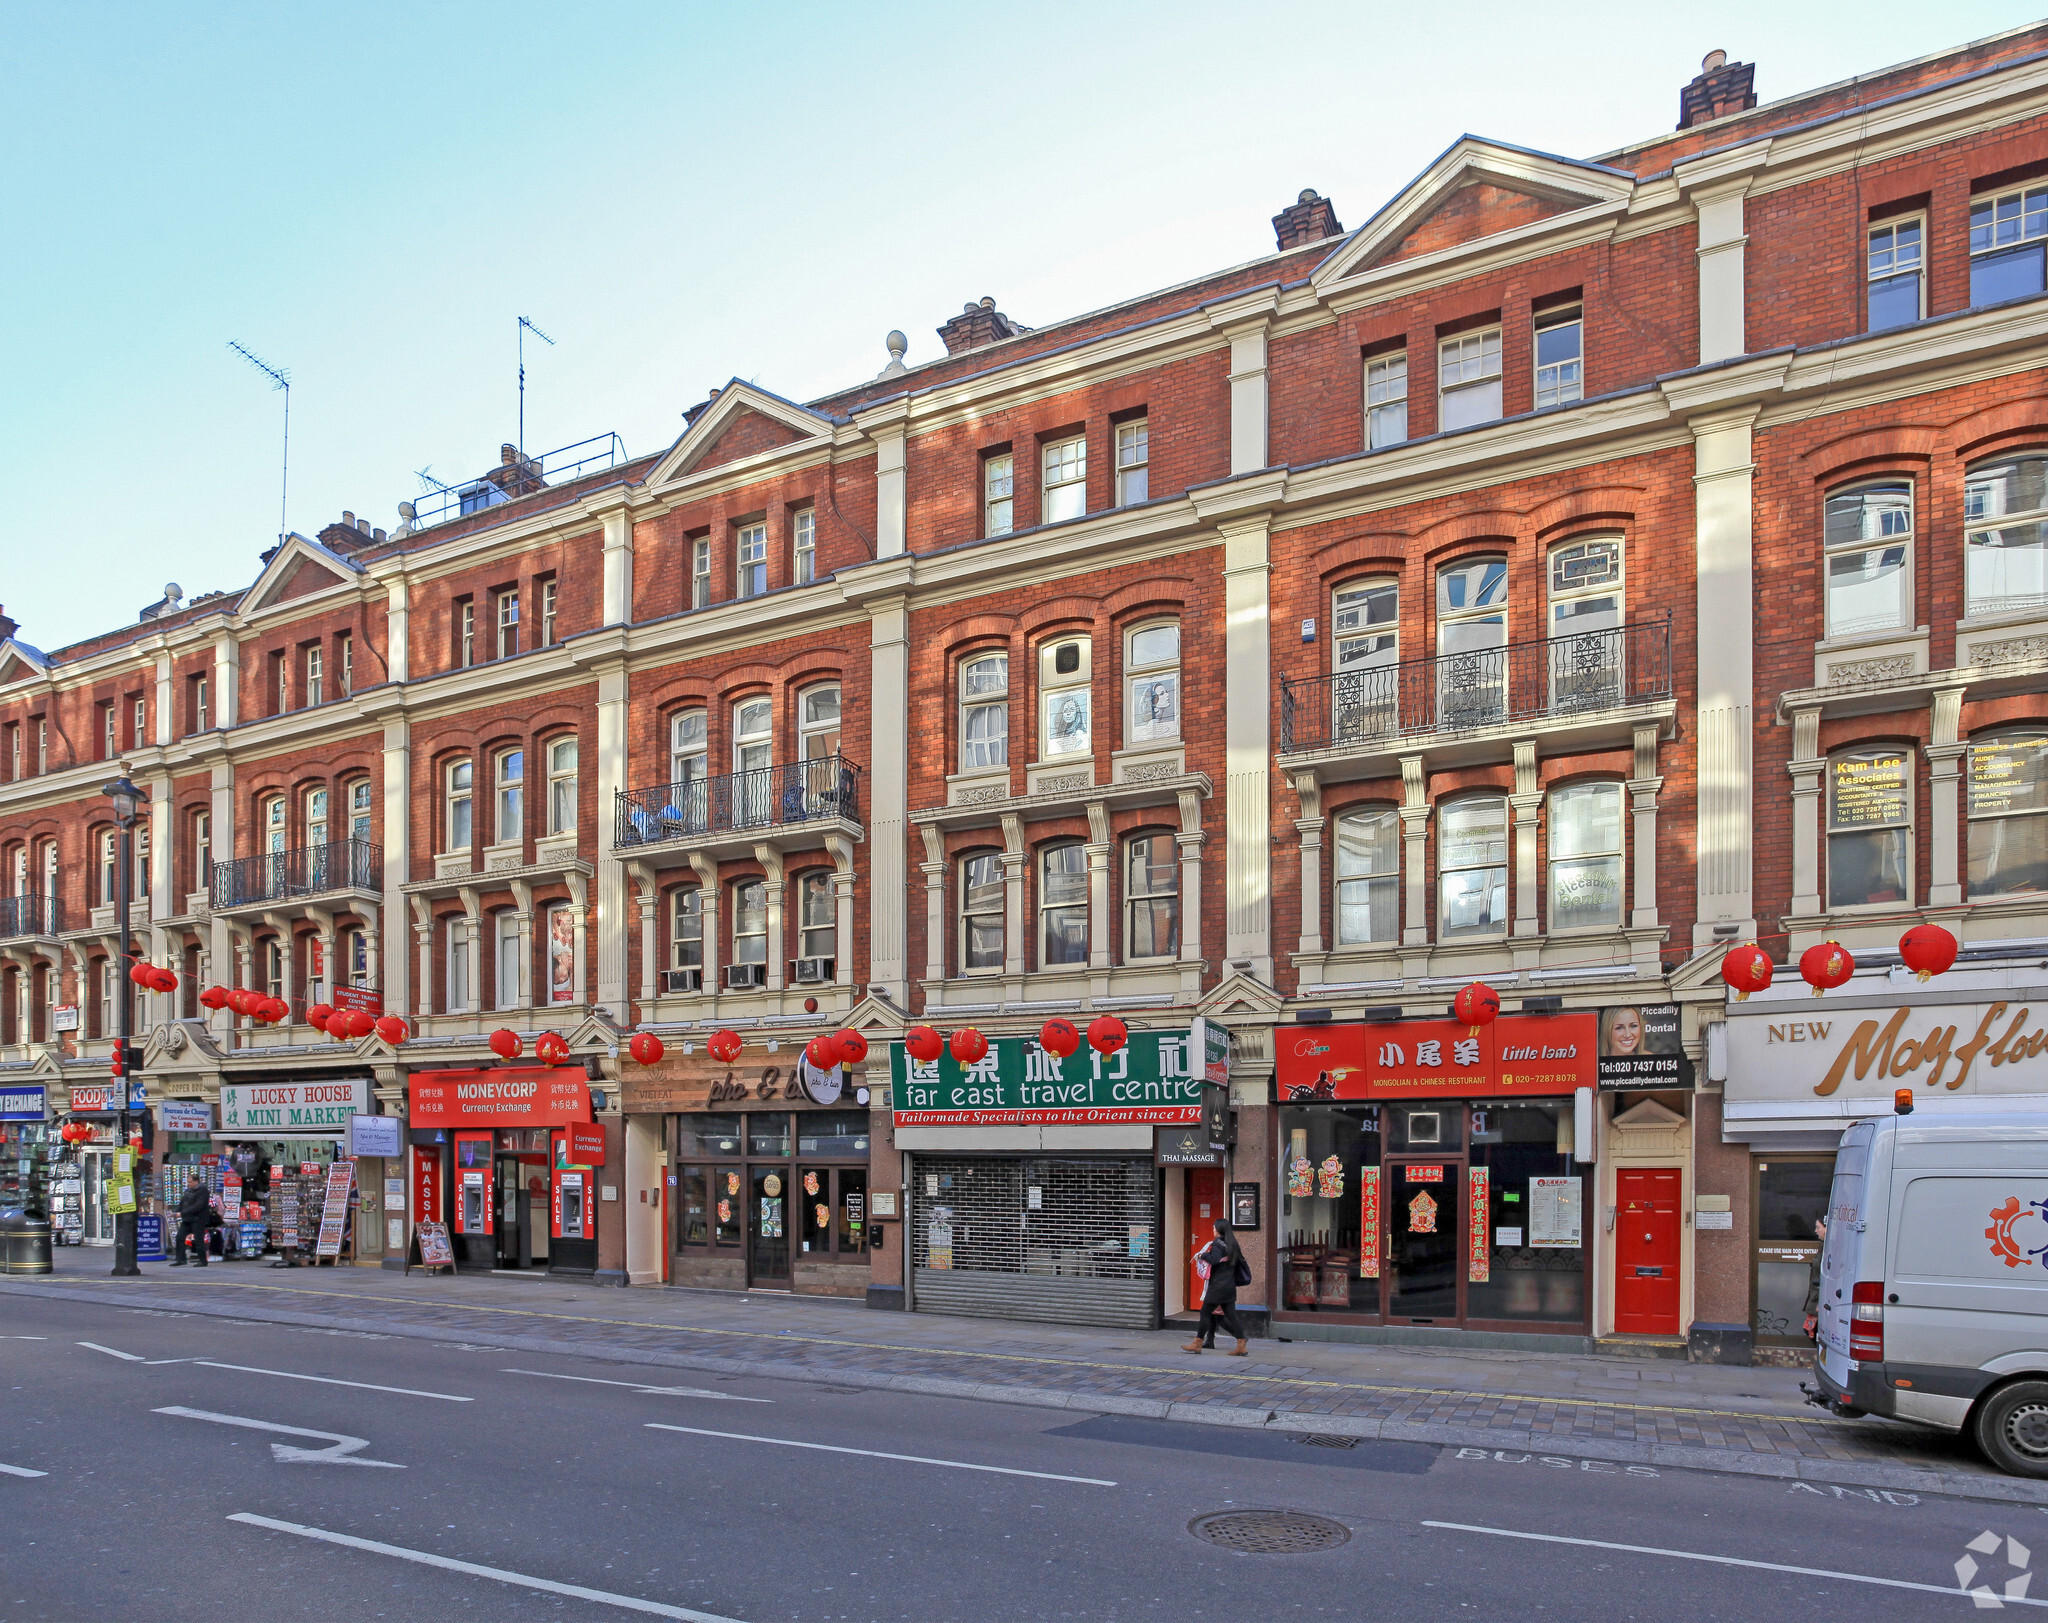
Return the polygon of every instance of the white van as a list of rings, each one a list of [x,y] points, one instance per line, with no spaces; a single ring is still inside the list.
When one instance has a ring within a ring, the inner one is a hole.
[[[1837,1156],[1822,1256],[1817,1399],[1836,1413],[1881,1415],[1969,1433],[1991,1462],[2015,1476],[2048,1477],[2048,1113],[1929,1113],[1859,1122],[1847,1129]]]

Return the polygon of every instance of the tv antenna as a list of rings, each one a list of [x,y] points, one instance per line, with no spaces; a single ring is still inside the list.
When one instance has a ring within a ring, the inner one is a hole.
[[[229,341],[228,347],[272,380],[274,389],[284,392],[283,458],[282,456],[279,542],[283,542],[288,533],[286,522],[288,486],[289,420],[289,400],[290,378],[289,370],[274,368],[237,342]]]
[[[416,476],[420,481],[423,493],[429,494],[446,493],[452,488],[431,474],[431,463],[424,468],[416,471]]]
[[[524,398],[526,374],[523,356],[524,333],[529,330],[552,347],[556,347],[556,341],[526,317],[520,315],[518,319],[519,374],[518,453],[522,478],[524,471]]]

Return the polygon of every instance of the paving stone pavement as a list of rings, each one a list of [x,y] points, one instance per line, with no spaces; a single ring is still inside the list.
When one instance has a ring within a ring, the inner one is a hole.
[[[63,1249],[55,1276],[0,1281],[0,1293],[57,1294],[132,1307],[554,1351],[732,1373],[824,1376],[845,1384],[1242,1425],[1268,1425],[1709,1469],[2048,1504],[2048,1486],[1999,1476],[1959,1438],[1883,1421],[1844,1422],[1804,1403],[1797,1370],[1649,1363],[1601,1356],[1258,1340],[1246,1361],[1179,1351],[1183,1331],[1108,1331],[939,1316],[868,1312],[859,1301],[655,1288],[606,1289],[540,1276],[430,1276],[348,1266],[287,1272],[244,1262],[176,1270],[145,1264],[143,1278],[110,1279],[106,1251]]]

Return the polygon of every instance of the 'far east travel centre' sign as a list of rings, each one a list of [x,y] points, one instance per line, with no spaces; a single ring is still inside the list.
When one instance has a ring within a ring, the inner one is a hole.
[[[242,1132],[264,1136],[285,1136],[304,1131],[323,1135],[345,1133],[351,1114],[368,1111],[369,1081],[358,1077],[287,1082],[225,1083],[220,1088],[220,1127],[223,1132]]]
[[[1035,1038],[1002,1037],[990,1040],[988,1053],[973,1065],[962,1065],[947,1051],[925,1065],[911,1060],[899,1042],[889,1047],[896,1127],[1195,1124],[1202,1118],[1202,1077],[1191,1061],[1188,1031],[1131,1031],[1125,1046],[1107,1057],[1086,1046],[1064,1058],[1043,1048]]]

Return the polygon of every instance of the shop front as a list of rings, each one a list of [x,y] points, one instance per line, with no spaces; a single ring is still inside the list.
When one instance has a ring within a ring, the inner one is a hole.
[[[1727,1005],[1723,1137],[1749,1149],[1746,1258],[1750,1325],[1755,1347],[1803,1352],[1812,1345],[1804,1333],[1805,1302],[1817,1272],[1834,1158],[1843,1131],[1856,1120],[1892,1114],[1896,1090],[1911,1089],[1917,1119],[2015,1110],[2048,1111],[2048,1000],[2043,1000],[2038,954],[2023,966],[1956,967],[1924,985],[1903,969],[1858,971],[1848,983],[1817,1000],[1799,980],[1780,984]]]
[[[527,1067],[412,1072],[408,1082],[411,1210],[414,1223],[446,1223],[458,1269],[480,1272],[524,1272],[539,1269],[584,1277],[597,1273],[602,1173],[609,1158],[605,1128],[595,1119],[588,1079],[581,1067]]]
[[[679,1044],[656,1065],[631,1070],[621,1085],[630,1130],[658,1134],[657,1164],[649,1231],[666,1253],[666,1281],[685,1286],[864,1297],[869,1284],[874,1211],[870,1190],[872,1122],[863,1071],[852,1067],[814,1068],[793,1043],[786,1052],[750,1052],[731,1065],[703,1053],[681,1053]]]
[[[1278,1221],[1274,1223],[1277,1335],[1300,1334],[1312,1326],[1382,1326],[1588,1336],[1592,1325],[1593,1244],[1588,1197],[1594,1158],[1595,1016],[1508,1016],[1478,1030],[1450,1021],[1284,1026],[1278,1033],[1276,1080]]]
[[[1165,1299],[1165,1180],[1172,1180],[1184,1232],[1186,1191],[1198,1172],[1203,1190],[1223,1182],[1207,1168],[1161,1167],[1156,1159],[1158,1128],[1195,1126],[1205,1119],[1201,1066],[1191,1063],[1191,1033],[1184,1030],[1130,1032],[1126,1045],[1107,1057],[1085,1048],[1063,1059],[1026,1036],[993,1039],[983,1059],[963,1066],[948,1051],[923,1064],[892,1044],[893,1133],[907,1193],[909,1307],[931,1311],[1132,1328],[1156,1327]],[[1177,1240],[1172,1275],[1174,1298],[1186,1297]]]
[[[92,1128],[92,1138],[64,1147],[53,1167],[50,1186],[53,1238],[57,1244],[112,1246],[115,1237],[115,1164],[122,1096],[119,1084],[72,1085],[68,1091],[68,1111],[73,1122]]]
[[[56,1139],[49,1123],[48,1088],[39,1084],[0,1084],[0,1217],[29,1210],[48,1215],[51,1177],[62,1141]]]

